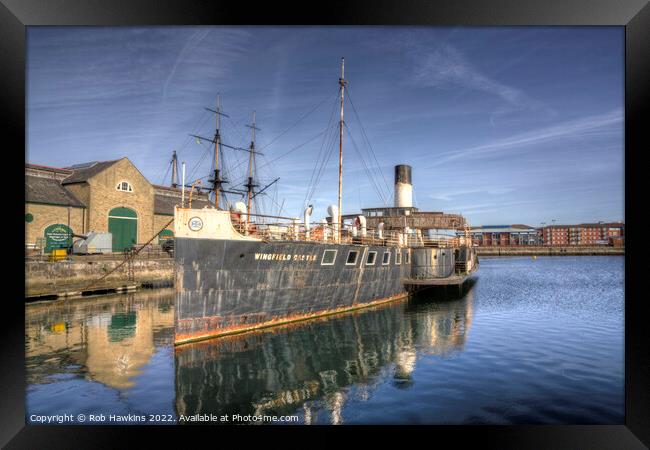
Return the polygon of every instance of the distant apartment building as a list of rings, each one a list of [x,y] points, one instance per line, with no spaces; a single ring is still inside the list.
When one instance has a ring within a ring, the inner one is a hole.
[[[587,223],[572,225],[551,225],[541,228],[543,245],[555,246],[570,245],[601,245],[624,246],[625,226],[623,222],[618,222],[608,223],[601,222],[597,223]]]
[[[488,225],[472,228],[470,231],[473,244],[480,246],[510,246],[533,245],[541,245],[541,236],[540,231],[530,226],[518,224],[512,225]]]

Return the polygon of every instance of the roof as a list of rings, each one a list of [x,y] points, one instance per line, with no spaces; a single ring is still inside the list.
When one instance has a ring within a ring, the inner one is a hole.
[[[555,229],[562,228],[590,228],[613,227],[625,227],[624,222],[604,222],[600,223],[585,223],[569,225],[547,225],[543,228],[551,228]]]
[[[65,173],[70,173],[74,172],[71,169],[67,168],[61,168],[49,166],[35,164],[29,163],[25,163],[25,168],[28,169],[35,169],[45,171],[47,171]]]
[[[179,194],[179,196],[181,191],[180,187],[164,186],[165,185],[152,184],[155,190],[169,191],[174,192],[178,192]]]
[[[522,224],[512,224],[511,227],[513,228],[530,229],[535,228],[528,225]]]
[[[74,170],[72,174],[63,180],[61,184],[69,184],[83,182],[87,181],[90,178],[101,172],[118,162],[120,160],[114,160],[112,161],[106,161],[78,164],[69,168]]]
[[[164,195],[156,194],[154,202],[154,214],[170,215],[174,215],[174,206],[180,204],[181,198],[176,196]],[[192,204],[193,207],[202,208],[211,204],[204,199],[193,199]],[[186,202],[188,199],[186,196]]]
[[[524,228],[520,226],[510,225],[489,225],[485,226],[475,227],[471,228],[471,233],[486,233],[490,232],[495,233],[532,233],[532,232],[536,233],[538,231],[534,228],[530,227]]]
[[[25,196],[26,202],[33,203],[41,203],[65,206],[84,207],[86,206],[71,193],[62,187],[59,180],[52,178],[48,178],[26,175],[25,180]]]
[[[511,226],[509,225],[481,225],[483,226],[474,227],[476,228],[487,229],[504,228],[508,228]]]

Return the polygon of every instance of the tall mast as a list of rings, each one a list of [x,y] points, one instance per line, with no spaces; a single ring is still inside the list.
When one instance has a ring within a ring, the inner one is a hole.
[[[177,154],[175,150],[173,151],[172,162],[172,175],[171,186],[175,189],[178,185],[178,175],[177,158]]]
[[[220,177],[219,162],[220,140],[220,126],[221,106],[220,95],[217,96],[216,121],[215,148],[214,150],[215,170],[213,186],[215,195],[215,208],[219,209],[219,198],[221,181]]]
[[[214,160],[215,164],[214,177],[208,181],[212,183],[212,187],[215,195],[215,207],[219,208],[220,192],[222,191],[221,186],[228,182],[220,177],[219,157],[222,145],[228,146],[221,142],[220,127],[220,116],[230,117],[222,112],[221,111],[221,99],[219,94],[217,100],[216,110],[209,108],[204,108],[209,111],[215,113],[216,117],[216,127],[214,139],[209,139],[204,137],[191,134],[191,136],[204,141],[210,142],[214,144]]]
[[[340,118],[339,161],[339,176],[338,199],[338,215],[337,219],[338,227],[337,226],[338,231],[337,242],[340,242],[342,226],[342,188],[343,166],[343,137],[344,115],[344,94],[346,82],[344,78],[344,58],[342,58],[341,67],[341,76],[339,80],[341,96]]]
[[[247,205],[246,226],[245,233],[248,234],[248,226],[250,222],[250,217],[252,206],[253,192],[253,188],[256,186],[253,182],[254,155],[255,153],[255,131],[260,129],[256,127],[256,113],[257,112],[253,111],[252,121],[252,125],[247,125],[252,131],[252,140],[250,145],[249,154],[249,172],[248,183],[246,184],[247,190],[248,200]]]

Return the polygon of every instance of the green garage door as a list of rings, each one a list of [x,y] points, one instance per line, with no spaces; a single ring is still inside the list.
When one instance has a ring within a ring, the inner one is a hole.
[[[114,252],[121,252],[130,248],[137,243],[137,216],[136,212],[128,208],[122,207],[112,209],[109,213],[109,223],[108,229],[112,236],[112,248]]]

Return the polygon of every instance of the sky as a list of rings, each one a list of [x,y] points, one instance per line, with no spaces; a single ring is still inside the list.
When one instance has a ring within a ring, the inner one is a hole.
[[[341,57],[345,57],[346,100],[344,139],[343,214],[357,213],[363,207],[392,206],[394,164],[410,164],[413,168],[414,205],[423,210],[463,214],[472,225],[517,224],[533,225],[624,220],[624,29],[620,27],[190,27],[27,27],[27,135],[26,162],[56,167],[128,157],[153,184],[169,184],[172,150],[186,163],[188,183],[200,177],[206,186],[212,160],[212,144],[191,138],[189,134],[213,137],[216,124],[213,112],[219,95],[225,115],[220,125],[224,143],[237,147],[249,147],[253,110],[256,114],[257,182],[260,189],[280,177],[259,196],[259,212],[301,217],[305,204],[313,204],[315,221],[327,215],[327,205],[337,204],[339,85]],[[248,153],[224,148],[223,163],[229,189],[240,190],[245,182]],[[228,201],[240,200],[230,193]]]

